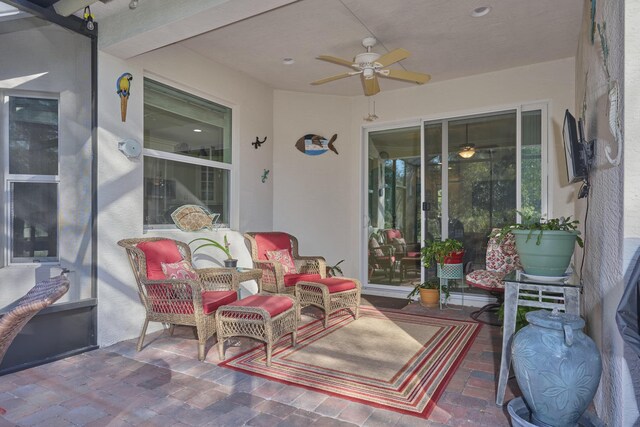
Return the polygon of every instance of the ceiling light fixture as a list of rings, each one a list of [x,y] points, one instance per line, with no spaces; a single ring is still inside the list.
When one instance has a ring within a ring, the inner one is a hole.
[[[465,159],[468,159],[474,156],[476,151],[475,149],[475,145],[469,143],[468,134],[468,124],[469,123],[465,124],[465,146],[461,147],[461,148],[458,152],[459,156]]]
[[[471,17],[481,17],[487,15],[493,9],[489,6],[484,6],[476,8],[471,12]]]
[[[138,6],[138,0],[131,0],[129,4],[129,8],[132,9],[132,10],[137,8]]]
[[[460,157],[467,159],[468,159],[474,156],[476,151],[474,146],[475,145],[471,144],[461,148],[458,153]]]
[[[197,133],[201,133],[203,131],[200,129],[196,129],[198,128],[192,130]]]
[[[374,121],[379,118],[376,114],[375,111],[375,101],[373,101],[373,113],[371,113],[371,100],[369,103],[369,109],[368,116],[364,118],[364,120],[370,122]]]
[[[288,57],[282,59],[284,60],[282,61],[284,65],[291,65],[295,63],[295,62],[294,58]]]

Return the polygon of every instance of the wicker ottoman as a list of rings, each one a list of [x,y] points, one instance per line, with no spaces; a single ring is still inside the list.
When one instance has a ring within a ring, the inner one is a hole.
[[[300,307],[295,297],[287,295],[257,294],[218,308],[216,315],[217,336],[220,359],[224,361],[224,342],[227,338],[237,336],[247,336],[265,342],[266,346],[267,366],[271,365],[272,348],[279,338],[287,334],[292,333],[292,345],[296,346],[298,320],[300,316]]]
[[[331,313],[346,308],[351,308],[356,320],[359,316],[359,309],[361,294],[361,284],[358,280],[350,278],[334,277],[333,278],[317,279],[310,281],[301,281],[296,284],[296,295],[298,298],[301,306],[312,305],[323,309],[325,313],[324,320],[324,327],[328,327],[328,318]]]

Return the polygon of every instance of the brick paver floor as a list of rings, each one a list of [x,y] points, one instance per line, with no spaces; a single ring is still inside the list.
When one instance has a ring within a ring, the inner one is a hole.
[[[373,407],[308,390],[267,380],[216,366],[219,361],[214,338],[210,342],[205,363],[197,361],[197,346],[191,329],[177,327],[173,338],[165,331],[148,335],[142,352],[135,352],[135,340],[125,341],[111,346],[5,376],[0,378],[0,406],[8,410],[0,420],[0,427],[7,425],[32,426],[244,426],[425,426],[509,426],[506,409],[495,406],[495,390],[500,359],[501,328],[484,325],[463,362],[453,377],[428,420]],[[402,309],[412,313],[468,319],[470,308],[440,310],[424,308],[418,304],[410,304]],[[242,338],[235,340],[225,354],[230,357],[257,344],[254,340]],[[509,383],[505,402],[520,394],[513,378]],[[303,310],[303,322],[321,316],[314,307]]]

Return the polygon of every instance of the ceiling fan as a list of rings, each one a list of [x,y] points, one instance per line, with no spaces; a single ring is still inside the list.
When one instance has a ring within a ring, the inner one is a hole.
[[[377,41],[374,37],[366,37],[361,43],[368,51],[359,54],[351,61],[327,55],[323,55],[316,57],[318,59],[355,69],[356,71],[348,72],[318,80],[311,83],[313,85],[318,85],[359,74],[363,85],[365,95],[369,96],[377,94],[380,90],[377,76],[398,80],[413,82],[419,84],[424,84],[430,80],[430,75],[427,74],[394,69],[385,68],[408,57],[412,54],[405,49],[399,48],[383,55],[371,52],[371,48],[376,45]]]

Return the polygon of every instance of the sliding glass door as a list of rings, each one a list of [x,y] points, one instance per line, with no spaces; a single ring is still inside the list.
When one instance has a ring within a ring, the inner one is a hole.
[[[546,164],[545,160],[546,105],[539,105],[479,115],[429,121],[425,121],[423,127],[407,127],[367,132],[368,144],[367,250],[368,284],[410,286],[436,274],[435,270],[421,271],[419,249],[427,241],[455,238],[462,241],[466,251],[464,260],[467,269],[484,269],[488,236],[491,230],[517,220],[520,214],[539,215],[546,210]]]

